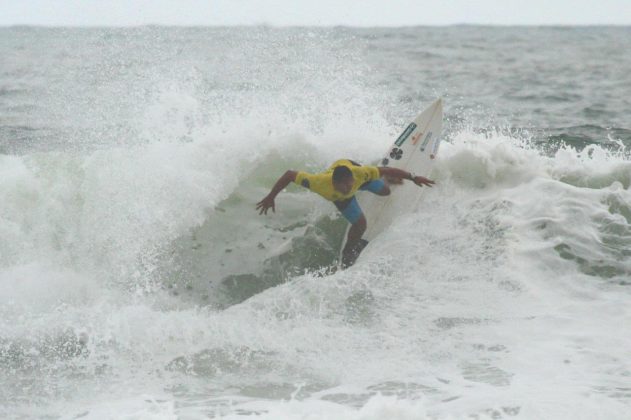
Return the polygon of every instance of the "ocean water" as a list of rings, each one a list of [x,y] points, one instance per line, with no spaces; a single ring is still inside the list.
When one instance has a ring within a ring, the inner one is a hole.
[[[124,29],[0,28],[0,417],[8,419],[362,419],[631,419],[631,90],[631,27],[492,27],[456,26],[431,28],[184,28],[144,27]],[[294,186],[277,197],[275,214],[260,217],[253,208],[287,168],[318,171],[340,157],[375,163],[410,119],[439,95],[444,98],[445,120],[441,150],[432,175],[437,187],[425,190],[418,206],[393,222],[348,271],[331,271],[346,226],[331,204]]]

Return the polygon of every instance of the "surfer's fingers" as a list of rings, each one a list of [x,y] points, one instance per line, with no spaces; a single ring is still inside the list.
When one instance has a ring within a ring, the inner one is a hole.
[[[419,185],[425,185],[431,187],[435,182],[431,180],[426,178],[422,178],[420,181]]]

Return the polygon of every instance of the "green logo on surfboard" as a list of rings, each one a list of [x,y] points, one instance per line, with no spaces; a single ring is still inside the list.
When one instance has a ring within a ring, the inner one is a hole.
[[[417,126],[415,123],[410,123],[403,133],[399,136],[395,142],[395,146],[396,145],[400,147],[414,130]]]
[[[432,136],[432,132],[430,131],[425,138],[420,148],[421,152],[423,152],[424,151]]]

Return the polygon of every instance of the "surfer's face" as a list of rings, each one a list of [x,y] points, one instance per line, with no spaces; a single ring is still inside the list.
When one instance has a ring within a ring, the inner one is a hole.
[[[342,180],[333,183],[334,189],[339,192],[343,194],[348,194],[352,189],[354,183],[354,179],[351,177],[349,177]]]

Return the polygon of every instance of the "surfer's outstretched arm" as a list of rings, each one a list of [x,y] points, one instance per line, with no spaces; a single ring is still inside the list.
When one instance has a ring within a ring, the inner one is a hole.
[[[425,185],[431,187],[435,182],[429,179],[422,176],[417,176],[410,172],[402,170],[397,168],[383,167],[378,167],[379,172],[382,176],[400,179],[405,179],[413,181],[416,185],[421,186]]]
[[[261,201],[257,203],[256,210],[260,210],[259,214],[267,214],[268,209],[272,208],[273,212],[275,212],[275,205],[274,200],[277,195],[285,188],[292,182],[296,179],[297,172],[292,170],[288,170],[280,177],[273,187],[269,194],[265,197]]]

